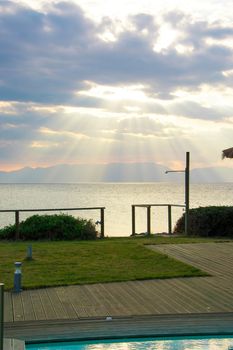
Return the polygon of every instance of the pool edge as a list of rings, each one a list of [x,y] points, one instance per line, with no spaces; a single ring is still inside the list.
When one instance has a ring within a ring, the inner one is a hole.
[[[225,335],[233,334],[233,313],[207,313],[203,314],[186,314],[152,315],[108,318],[78,319],[40,321],[5,323],[4,334],[6,338],[14,338],[25,341],[27,343],[35,342],[67,340],[82,340],[105,339],[110,339],[126,337],[146,337],[192,335]]]
[[[11,338],[4,338],[3,346],[3,350],[24,350],[25,348],[25,341],[17,339]]]

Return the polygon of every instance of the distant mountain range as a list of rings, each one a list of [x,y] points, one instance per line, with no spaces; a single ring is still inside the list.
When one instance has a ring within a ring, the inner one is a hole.
[[[15,171],[8,172],[0,171],[0,183],[64,183],[87,182],[173,182],[182,181],[182,174],[174,173],[165,175],[165,171],[170,170],[169,168],[153,163],[109,163],[111,164],[84,165],[86,164],[76,165],[58,165],[45,168],[32,168],[28,167]],[[222,167],[214,168],[208,167],[210,168],[200,168],[192,169],[190,173],[191,181],[196,182],[212,183],[217,182],[233,182],[233,167],[231,168]]]

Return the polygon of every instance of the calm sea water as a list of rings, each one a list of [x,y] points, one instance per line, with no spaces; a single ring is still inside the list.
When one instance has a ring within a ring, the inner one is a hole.
[[[131,234],[131,204],[184,204],[184,185],[177,183],[100,183],[82,184],[78,183],[76,184],[0,184],[0,197],[1,195],[0,209],[29,209],[52,208],[90,207],[101,206],[106,207],[105,214],[105,234],[109,236],[127,236]],[[191,184],[190,189],[190,207],[194,207],[212,205],[233,205],[233,183],[221,183],[217,184]],[[167,209],[162,207],[152,209],[152,231],[156,233],[167,232]],[[136,229],[137,233],[146,232],[146,208],[136,208]],[[69,212],[73,215],[92,219],[96,221],[100,219],[99,215],[99,211],[88,211],[84,212]],[[14,222],[14,214],[0,213],[0,225],[1,227]],[[182,208],[173,208],[173,225],[182,214]],[[22,220],[31,215],[30,213],[20,213],[20,219]]]

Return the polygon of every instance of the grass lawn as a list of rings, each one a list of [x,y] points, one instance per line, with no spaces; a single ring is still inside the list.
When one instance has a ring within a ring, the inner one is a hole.
[[[103,240],[93,241],[85,241],[35,242],[31,243],[25,242],[0,242],[0,274],[1,278],[0,282],[4,283],[6,289],[12,289],[13,285],[14,265],[15,261],[23,261],[22,274],[22,284],[24,289],[41,287],[106,282],[162,278],[181,277],[202,276],[206,274],[198,269],[173,259],[165,255],[151,251],[145,247],[145,244],[186,243],[205,242],[214,240],[199,238],[165,238],[161,237],[151,238],[107,238]],[[33,260],[29,261],[25,260],[28,244],[32,244],[33,250]]]

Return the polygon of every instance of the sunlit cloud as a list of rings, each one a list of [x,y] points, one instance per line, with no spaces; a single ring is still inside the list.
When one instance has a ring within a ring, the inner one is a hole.
[[[179,32],[173,28],[169,25],[167,24],[163,24],[165,25],[162,25],[159,31],[159,36],[157,41],[153,48],[155,52],[160,52],[164,50],[169,48],[169,46],[176,42],[179,36]]]
[[[140,101],[144,101],[149,99],[143,91],[144,87],[143,85],[121,86],[120,87],[110,86],[99,85],[91,82],[87,82],[87,85],[91,87],[87,90],[77,92],[77,95],[82,95],[94,97],[101,98],[108,101],[122,101],[127,100]]]
[[[60,146],[59,145],[59,143],[47,142],[39,142],[36,141],[32,142],[32,143],[30,147],[33,148],[40,148],[38,149],[44,148],[48,148],[46,149],[56,147]]]
[[[233,69],[231,69],[229,70],[223,71],[222,73],[224,76],[229,77],[233,76]]]

